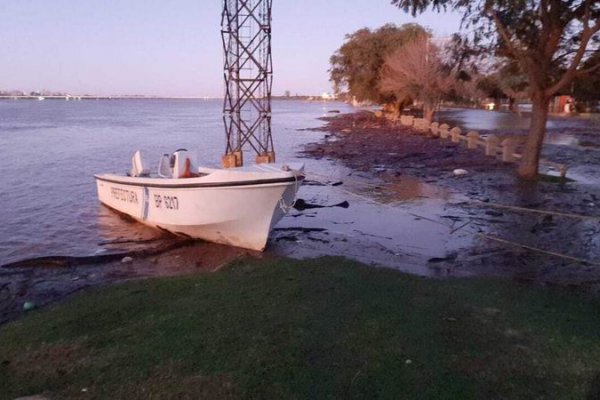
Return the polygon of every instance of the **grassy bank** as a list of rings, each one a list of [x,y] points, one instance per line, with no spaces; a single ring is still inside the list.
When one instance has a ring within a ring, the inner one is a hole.
[[[437,281],[412,277],[389,270],[368,268],[342,259],[326,258],[309,261],[278,261],[267,264],[239,263],[212,275],[164,279],[130,283],[81,294],[64,305],[34,313],[23,320],[0,327],[0,398],[11,398],[39,393],[58,398],[368,398],[585,398],[600,381],[600,303],[565,294],[516,286],[509,282],[482,280]]]

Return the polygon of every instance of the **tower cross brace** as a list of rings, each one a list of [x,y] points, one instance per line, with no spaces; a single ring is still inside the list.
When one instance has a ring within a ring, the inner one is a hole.
[[[272,0],[223,0],[223,5],[221,27],[224,56],[224,70],[225,92],[223,107],[223,119],[225,128],[226,146],[222,162],[224,167],[243,166],[243,150],[255,151],[257,163],[267,163],[276,161],[271,130],[271,111],[272,69],[271,38]]]

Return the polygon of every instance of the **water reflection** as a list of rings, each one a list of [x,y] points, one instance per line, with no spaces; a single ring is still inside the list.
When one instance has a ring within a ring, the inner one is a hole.
[[[126,224],[110,211],[99,206],[93,175],[100,172],[122,172],[128,170],[132,152],[141,149],[154,169],[162,154],[183,147],[201,154],[202,165],[218,164],[223,148],[222,103],[218,100],[117,100],[72,102],[58,101],[0,101],[0,146],[4,151],[0,169],[0,186],[7,190],[0,190],[0,222],[0,265],[26,258],[50,255],[90,255],[105,248],[97,246],[99,242],[126,238],[145,239],[156,232],[139,224]],[[273,127],[279,160],[294,160],[297,151],[304,143],[320,140],[322,133],[298,129],[323,125],[316,119],[334,109],[344,112],[353,110],[344,104],[332,102],[273,101]],[[319,164],[307,159],[307,170],[319,171]]]
[[[474,109],[460,109],[458,110],[450,110],[441,112],[439,117],[441,122],[445,122],[447,118],[455,120],[457,124],[467,130],[487,131],[492,130],[525,130],[529,128],[531,119],[529,115],[504,112],[498,112]],[[553,122],[549,121],[547,127],[553,127]]]
[[[474,130],[479,131],[485,136],[486,133],[503,134],[514,134],[525,135],[530,127],[531,119],[530,114],[521,114],[506,112],[498,112],[473,109],[459,109],[457,110],[445,110],[440,112],[438,116],[439,121],[458,125],[466,131]],[[554,145],[569,146],[578,146],[580,141],[576,135],[570,132],[580,132],[582,128],[586,130],[587,121],[583,121],[572,118],[562,118],[554,119],[550,118],[547,123],[547,131],[545,139],[545,143]],[[597,128],[592,130],[597,131]]]
[[[284,218],[278,226],[285,229],[274,232],[268,250],[279,254],[301,258],[334,255],[344,256],[370,264],[384,265],[415,274],[430,276],[460,275],[462,271],[447,271],[445,265],[429,262],[433,259],[446,259],[472,244],[473,236],[465,230],[456,230],[456,222],[445,217],[455,198],[447,191],[411,178],[403,177],[392,183],[384,183],[371,177],[354,174],[350,170],[330,164],[330,181],[345,181],[341,186],[302,186],[300,196],[315,204],[334,204],[345,200],[350,203],[349,209],[333,208],[323,208],[315,212],[294,213]]]
[[[415,201],[421,199],[430,199],[449,200],[451,196],[447,190],[418,180],[410,177],[400,177],[390,183],[386,183],[385,190],[376,190],[372,192],[378,201],[385,203],[396,203],[406,201]]]
[[[97,224],[98,232],[98,240],[96,254],[108,251],[131,251],[136,249],[140,246],[155,240],[160,240],[166,236],[158,230],[147,226],[138,222],[124,214],[119,213],[103,205],[99,205]]]
[[[578,138],[571,134],[567,134],[563,133],[548,131],[545,137],[545,143],[550,144],[556,145],[573,146],[578,146],[580,142]]]

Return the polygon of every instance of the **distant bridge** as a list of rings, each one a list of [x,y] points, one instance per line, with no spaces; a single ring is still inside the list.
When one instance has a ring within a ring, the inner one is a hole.
[[[113,96],[75,95],[24,95],[20,96],[0,95],[0,100],[4,99],[13,100],[90,100],[142,100],[172,99],[198,99],[205,100],[220,99],[216,97],[163,97],[141,96]]]

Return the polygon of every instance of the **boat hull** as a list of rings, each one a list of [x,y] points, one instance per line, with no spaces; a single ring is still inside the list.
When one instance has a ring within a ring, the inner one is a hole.
[[[285,214],[294,200],[302,178],[297,176],[274,179],[213,183],[207,184],[198,180],[186,179],[169,180],[169,185],[160,179],[141,179],[137,182],[134,178],[100,175],[95,177],[100,202],[145,224],[180,235],[260,251],[264,250],[270,231]]]

